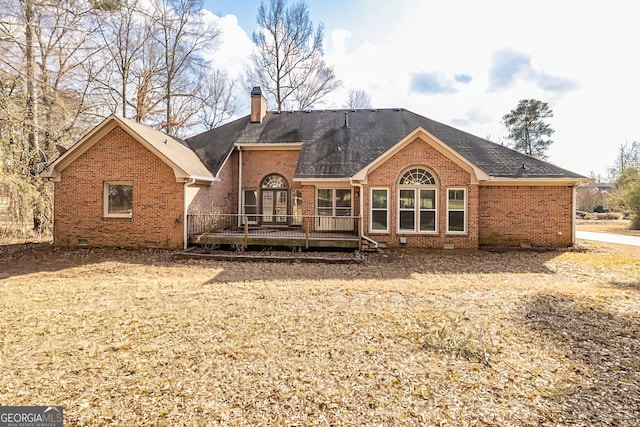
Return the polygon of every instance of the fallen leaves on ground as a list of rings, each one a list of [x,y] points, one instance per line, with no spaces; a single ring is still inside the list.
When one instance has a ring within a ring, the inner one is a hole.
[[[0,249],[0,400],[5,405],[64,405],[65,426],[358,425],[554,425],[636,425],[640,406],[640,248],[588,243],[584,252],[389,251],[364,256],[364,264],[342,265],[255,262],[243,263],[174,259],[171,252],[155,250],[58,249],[43,244]]]

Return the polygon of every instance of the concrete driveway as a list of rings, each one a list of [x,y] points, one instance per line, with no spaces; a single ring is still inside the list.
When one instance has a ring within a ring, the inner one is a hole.
[[[576,238],[580,239],[596,241],[619,244],[629,245],[636,246],[640,246],[640,237],[636,236],[630,236],[607,233],[598,232],[576,231]]]

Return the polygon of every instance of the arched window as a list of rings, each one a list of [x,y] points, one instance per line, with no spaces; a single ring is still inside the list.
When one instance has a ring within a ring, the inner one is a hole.
[[[400,232],[437,232],[437,200],[438,194],[437,183],[433,175],[425,169],[421,168],[412,168],[404,173],[400,178],[398,188],[399,194],[398,201],[398,228]]]
[[[287,189],[288,185],[286,180],[283,176],[276,174],[272,174],[264,178],[262,184],[261,188],[266,189]]]
[[[425,169],[415,168],[411,169],[404,173],[400,180],[400,185],[436,185],[435,177]]]

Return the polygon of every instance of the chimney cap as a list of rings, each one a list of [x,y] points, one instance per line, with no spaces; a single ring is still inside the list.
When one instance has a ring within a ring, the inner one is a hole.
[[[251,96],[261,96],[262,94],[261,87],[259,86],[255,86],[251,91]]]

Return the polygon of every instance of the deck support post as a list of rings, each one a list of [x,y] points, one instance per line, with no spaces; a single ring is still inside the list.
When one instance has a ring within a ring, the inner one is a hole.
[[[305,249],[308,249],[309,247],[309,217],[304,217],[304,221],[305,237]]]
[[[243,216],[244,228],[244,236],[243,249],[246,249],[248,246],[248,219],[247,215],[245,215]]]
[[[357,218],[356,219],[358,234],[358,251],[362,252],[362,234],[363,236],[362,230],[361,217]]]

